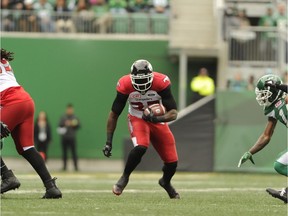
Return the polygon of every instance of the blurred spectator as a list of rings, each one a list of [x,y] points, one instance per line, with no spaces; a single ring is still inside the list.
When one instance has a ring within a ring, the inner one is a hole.
[[[108,5],[109,5],[109,9],[112,14],[126,14],[127,12],[127,4],[126,0],[109,0]]]
[[[233,79],[229,81],[229,85],[228,86],[229,90],[238,92],[245,91],[247,88],[247,81],[246,81],[242,78],[242,74],[239,72],[235,74]]]
[[[232,32],[231,30],[231,37],[232,37],[231,41],[231,45],[230,52],[231,60],[244,60],[248,58],[249,58],[250,53],[246,50],[249,48],[249,42],[255,39],[256,38],[256,34],[247,27],[251,26],[250,22],[246,14],[246,10],[238,10],[237,16],[235,18],[232,23],[234,28]]]
[[[287,19],[288,19],[286,8],[288,6],[283,2],[281,2],[277,4],[277,10],[274,16],[275,21],[277,26],[281,27],[282,28],[286,28]]]
[[[275,59],[276,55],[275,54],[274,46],[275,40],[275,34],[270,32],[264,32],[260,34],[260,46],[259,50],[261,58],[261,60],[270,60]],[[273,9],[270,7],[268,7],[266,11],[266,14],[259,19],[258,26],[267,27],[274,27],[276,23],[275,22],[273,15]]]
[[[1,30],[4,31],[13,31],[15,27],[15,24],[14,24],[12,12],[10,10],[12,9],[9,0],[2,0],[1,3]]]
[[[152,13],[162,13],[160,14],[168,13],[169,11],[169,1],[167,0],[152,0],[151,6],[152,6],[151,10],[149,11]]]
[[[195,102],[204,97],[207,96],[214,94],[215,88],[214,80],[213,79],[209,77],[208,70],[205,68],[201,68],[197,76],[191,79],[190,86],[193,93],[192,98],[192,102]]]
[[[26,11],[23,11],[22,19],[23,23],[23,31],[28,32],[38,32],[40,31],[39,27],[38,18],[37,19],[36,13],[33,8],[34,0],[24,0],[25,10]]]
[[[252,26],[251,25],[249,18],[247,17],[246,10],[242,9],[244,10],[239,10],[238,13],[238,23],[235,24],[238,25],[240,28]]]
[[[128,0],[128,9],[127,7],[128,12],[143,12],[145,13],[149,11],[149,7],[148,2],[147,0]]]
[[[271,27],[275,26],[275,21],[273,15],[273,9],[270,7],[269,6],[266,10],[266,14],[261,17],[260,18],[258,24],[258,26]]]
[[[48,155],[48,147],[51,140],[51,130],[50,123],[49,123],[47,115],[45,111],[40,111],[35,121],[34,128],[34,139],[35,145],[40,154],[44,160],[45,161],[47,161]]]
[[[91,10],[90,5],[86,0],[79,0],[77,4],[77,6],[75,10],[75,20],[77,32],[83,32],[87,33],[92,32],[93,27],[94,16],[94,12]]]
[[[235,24],[233,24],[237,21],[235,21],[237,18],[237,9],[232,7],[227,7],[224,12],[223,27],[223,39],[225,40],[227,39],[229,34],[230,28],[231,27],[235,26]]]
[[[108,5],[105,0],[90,0],[91,7],[94,12],[96,19],[93,24],[93,28],[97,30],[95,31],[101,33],[108,33],[112,25],[112,17],[109,11]]]
[[[52,15],[53,13],[53,6],[46,0],[38,0],[38,1],[34,3],[33,7],[36,12],[37,16],[39,20],[40,26],[42,32],[54,32],[54,23]]]
[[[76,32],[74,24],[71,19],[71,13],[68,12],[71,12],[68,8],[66,4],[66,0],[56,0],[56,5],[55,3],[54,9],[56,17],[56,24],[55,22],[56,28],[56,32]]]
[[[247,27],[251,26],[250,21],[247,16],[246,11],[247,10],[239,10],[235,8],[229,8],[228,10],[227,8],[227,13],[229,16],[229,20],[228,18],[227,24],[229,27],[233,27],[240,28]]]
[[[13,30],[18,31],[23,31],[23,24],[24,20],[23,19],[23,14],[22,16],[24,9],[25,11],[25,6],[23,1],[18,1],[20,2],[16,2],[13,7],[12,10],[14,10],[13,13],[13,20],[15,25],[15,29]]]
[[[69,149],[71,151],[74,165],[74,170],[78,172],[78,165],[77,146],[77,142],[76,137],[77,131],[80,127],[80,122],[78,118],[74,113],[74,108],[72,104],[67,104],[65,114],[61,117],[58,126],[58,132],[61,136],[62,152],[63,153],[62,157],[63,163],[63,171],[67,170],[67,165],[68,153]]]
[[[252,91],[254,91],[256,86],[255,85],[255,79],[254,75],[251,75],[248,77],[247,90]]]
[[[70,11],[74,11],[76,8],[78,0],[66,0],[66,2],[67,6]]]

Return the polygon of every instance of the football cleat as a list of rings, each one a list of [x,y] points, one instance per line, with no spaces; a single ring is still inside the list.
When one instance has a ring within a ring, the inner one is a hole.
[[[288,200],[287,193],[288,188],[284,188],[280,191],[275,190],[270,188],[269,188],[265,190],[269,193],[269,194],[275,198],[277,198],[283,201],[285,202],[283,203],[287,203],[287,198]]]
[[[12,171],[13,170],[9,170],[3,173],[2,174],[1,190],[1,194],[2,194],[8,191],[13,190],[14,190],[20,187],[20,185],[21,185],[19,181],[15,176]]]
[[[55,180],[57,179],[55,178],[54,178],[50,180],[46,182],[45,181],[46,192],[42,198],[43,199],[55,199],[62,198],[62,194],[61,192],[56,185]]]
[[[127,185],[129,181],[129,178],[124,176],[121,176],[117,183],[114,185],[112,190],[114,194],[118,196],[121,195],[124,189]]]
[[[178,192],[176,192],[176,191],[172,185],[170,184],[172,183],[165,183],[165,182],[162,178],[160,179],[159,180],[159,185],[166,190],[166,191],[171,199],[180,199],[180,196]]]

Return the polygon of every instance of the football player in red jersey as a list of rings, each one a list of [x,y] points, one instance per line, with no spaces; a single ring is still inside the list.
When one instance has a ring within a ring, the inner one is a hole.
[[[243,163],[249,160],[254,164],[252,156],[264,148],[270,141],[278,121],[288,127],[288,106],[287,85],[283,84],[281,79],[278,76],[271,74],[265,75],[258,80],[255,90],[256,95],[256,99],[260,106],[264,106],[264,114],[268,117],[268,121],[265,128],[263,132],[259,137],[256,142],[249,150],[249,151],[244,153],[239,162],[238,167]],[[278,173],[287,177],[288,175],[288,153],[287,148],[274,163],[274,168]],[[265,190],[274,197],[279,199],[287,203],[288,199],[288,194],[287,196],[288,188],[287,186],[280,191],[269,188]]]
[[[7,127],[14,141],[18,153],[24,157],[31,165],[40,177],[46,189],[45,195],[41,198],[61,198],[62,194],[55,184],[55,178],[52,178],[47,168],[43,159],[34,146],[34,102],[32,98],[16,80],[13,70],[9,62],[13,60],[13,53],[1,48],[0,77],[0,86],[1,98],[0,102],[1,116],[0,114],[1,127]],[[11,170],[8,169],[1,157],[1,193],[18,188],[20,183]],[[7,133],[3,135],[1,130],[1,138],[7,136]]]
[[[107,120],[107,140],[103,150],[104,156],[111,157],[113,135],[116,128],[118,117],[122,112],[127,101],[129,102],[128,119],[128,123],[130,134],[134,147],[130,152],[122,175],[118,181],[113,187],[113,193],[117,195],[121,194],[128,183],[130,175],[140,162],[142,157],[149,146],[150,140],[163,162],[163,175],[158,184],[165,189],[171,199],[180,199],[179,194],[171,184],[171,180],[176,171],[178,158],[174,137],[168,126],[167,122],[175,120],[178,114],[175,100],[171,92],[171,84],[168,76],[157,72],[153,72],[152,65],[146,60],[141,59],[134,62],[131,67],[131,73],[120,78],[116,86],[117,94]],[[154,103],[162,103],[168,112],[161,116],[155,116],[151,113],[147,116],[143,114],[145,108]]]

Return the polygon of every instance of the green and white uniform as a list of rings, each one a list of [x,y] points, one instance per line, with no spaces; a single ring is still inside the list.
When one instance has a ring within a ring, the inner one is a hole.
[[[270,106],[269,107],[265,107],[264,112],[267,117],[271,117],[279,121],[285,125],[287,127],[288,127],[287,122],[288,105],[285,100],[286,94],[283,95],[283,96]]]
[[[281,98],[276,101],[276,102],[269,106],[264,108],[264,113],[267,117],[271,117],[277,120],[283,124],[287,127],[288,127],[288,120],[287,122],[288,114],[288,103],[287,105],[285,99],[287,95],[285,93]],[[279,173],[283,175],[287,176],[288,155],[288,153],[287,148],[284,152],[282,152],[280,157],[275,161],[274,166],[275,170]],[[287,143],[287,138],[286,141]]]

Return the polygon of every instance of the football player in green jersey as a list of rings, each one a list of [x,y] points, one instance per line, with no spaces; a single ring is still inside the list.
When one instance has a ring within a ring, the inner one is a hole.
[[[254,165],[254,163],[252,156],[253,155],[264,148],[270,141],[277,123],[278,121],[288,127],[287,118],[288,100],[287,89],[287,85],[284,85],[279,77],[275,75],[270,74],[262,77],[258,80],[256,86],[255,91],[256,95],[256,99],[260,106],[264,106],[264,114],[268,117],[268,121],[264,130],[255,143],[241,158],[239,162],[238,167],[249,159]],[[278,173],[287,177],[288,175],[288,153],[287,148],[281,155],[274,163],[274,168]],[[279,199],[287,203],[287,194],[288,190],[287,185],[286,188],[284,188],[280,191],[269,188],[265,190],[274,197]]]

